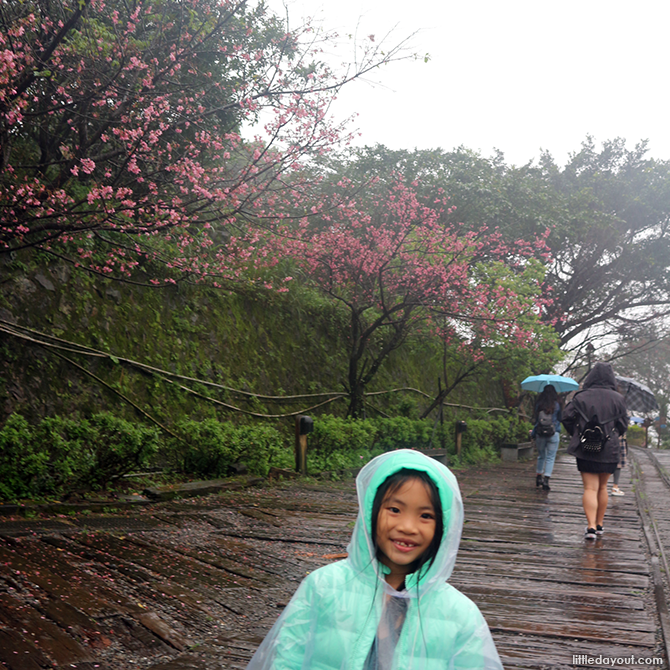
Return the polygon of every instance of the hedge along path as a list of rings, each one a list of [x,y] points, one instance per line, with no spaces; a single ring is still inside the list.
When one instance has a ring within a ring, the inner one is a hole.
[[[73,517],[56,532],[52,519],[0,522],[0,591],[3,615],[0,624],[0,659],[11,668],[73,667],[118,670],[141,666],[151,670],[242,669],[307,572],[343,557],[358,507],[352,480],[315,485],[300,481],[194,499],[167,502],[120,514]],[[572,459],[562,456],[555,467],[550,493],[535,489],[533,462],[504,463],[457,472],[464,499],[466,524],[452,583],[477,602],[488,622],[506,668],[573,668],[573,655],[650,658],[663,653],[650,577],[650,567],[634,495],[611,499],[604,537],[588,545],[583,539],[582,485]],[[622,475],[622,488],[630,490],[630,470]],[[11,665],[19,655],[35,665]],[[53,622],[61,635],[50,625],[39,631],[39,621]],[[55,659],[70,659],[67,666]]]
[[[63,351],[84,356],[110,360],[116,364],[121,363],[153,375],[161,381],[172,385],[186,393],[229,410],[258,418],[270,419],[287,418],[304,414],[349,396],[343,392],[327,392],[280,396],[257,394],[209,381],[178,374],[107,352],[101,351],[0,319],[0,332],[23,340],[44,348],[89,376],[132,406],[150,421],[172,436],[177,437],[129,398],[79,364],[58,351]],[[327,398],[322,401],[292,412],[276,414],[259,413],[235,406],[199,392],[174,380],[178,380],[199,384],[238,395],[243,398],[263,400],[280,403],[317,398]],[[365,392],[365,398],[401,392],[408,392],[417,394],[428,399],[434,399],[427,392],[411,387],[402,387],[380,391]],[[508,409],[493,407],[479,407],[450,403],[443,401],[442,406],[481,411],[510,413]],[[380,410],[374,410],[384,415]]]

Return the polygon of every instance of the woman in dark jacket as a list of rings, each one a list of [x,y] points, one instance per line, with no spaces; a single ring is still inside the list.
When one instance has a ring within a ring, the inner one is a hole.
[[[594,539],[603,532],[603,521],[608,502],[607,481],[616,468],[619,460],[619,437],[625,433],[627,426],[627,411],[623,396],[617,392],[614,373],[611,364],[598,362],[585,378],[582,390],[578,391],[564,410],[563,425],[571,436],[568,452],[576,457],[578,470],[581,474],[584,486],[583,505],[587,520],[586,539]],[[586,449],[581,442],[582,432],[593,416],[597,417],[607,439],[598,451]]]

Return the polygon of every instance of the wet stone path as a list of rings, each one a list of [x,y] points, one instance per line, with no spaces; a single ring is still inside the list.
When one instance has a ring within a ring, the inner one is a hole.
[[[353,481],[316,484],[294,482],[229,492],[196,499],[159,503],[128,512],[0,521],[0,669],[39,670],[44,668],[186,670],[242,669],[307,572],[343,556],[355,518],[356,502]],[[465,503],[466,523],[452,583],[478,603],[489,624],[506,668],[573,668],[573,655],[650,658],[664,655],[650,574],[649,557],[631,485],[631,469],[625,469],[621,484],[629,495],[610,499],[605,536],[589,544],[582,539],[581,484],[572,459],[563,455],[556,465],[550,493],[535,489],[533,462],[505,463],[457,473]],[[628,662],[616,667],[640,667]]]

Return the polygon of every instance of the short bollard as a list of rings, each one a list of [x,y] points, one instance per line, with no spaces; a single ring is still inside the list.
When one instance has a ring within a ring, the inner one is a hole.
[[[467,422],[460,420],[455,423],[455,438],[456,454],[459,455],[461,454],[461,450],[462,434],[467,431]]]
[[[296,471],[303,475],[307,475],[307,465],[306,461],[307,447],[307,434],[313,432],[314,426],[313,420],[310,416],[299,415],[295,417],[295,434],[296,438],[295,447],[295,455]]]

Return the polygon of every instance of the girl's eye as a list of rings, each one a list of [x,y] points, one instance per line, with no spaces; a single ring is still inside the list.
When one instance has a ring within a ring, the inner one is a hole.
[[[388,508],[390,512],[395,513],[400,513],[400,512],[399,508],[391,506],[391,507]]]
[[[433,520],[435,518],[433,514],[431,513],[424,513],[420,516],[425,519],[429,519]]]

